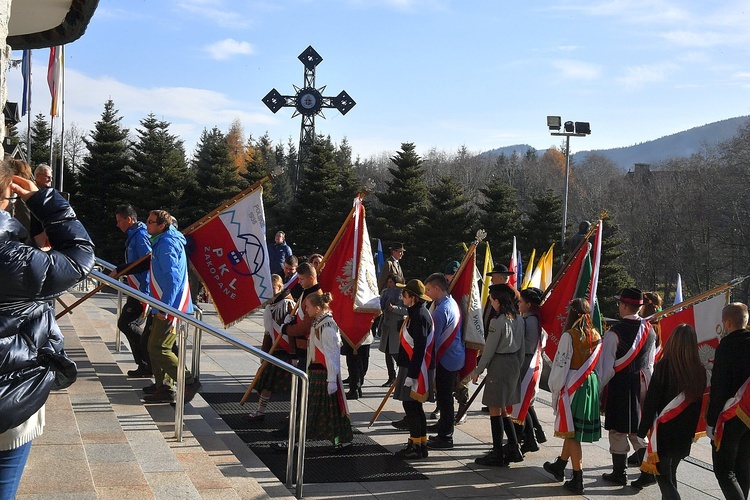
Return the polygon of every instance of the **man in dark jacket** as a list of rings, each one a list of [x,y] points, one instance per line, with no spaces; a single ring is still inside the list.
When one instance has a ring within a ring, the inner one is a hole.
[[[748,307],[741,303],[731,303],[722,310],[722,324],[724,332],[729,332],[721,341],[716,351],[711,379],[710,397],[706,415],[707,434],[712,440],[714,473],[727,500],[746,499],[750,490],[750,429],[739,417],[724,413],[724,407],[728,400],[732,399],[750,377],[750,332],[747,328],[748,324]]]
[[[284,270],[284,263],[288,257],[292,256],[292,251],[285,240],[285,233],[282,231],[278,231],[275,236],[274,243],[268,245],[268,253],[270,268],[272,274],[277,274],[283,277],[285,275]]]

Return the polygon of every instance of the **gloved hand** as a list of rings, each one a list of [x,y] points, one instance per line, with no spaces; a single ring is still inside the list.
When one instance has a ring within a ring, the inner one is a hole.
[[[286,315],[283,321],[283,324],[286,325],[295,322],[296,324],[296,316],[292,315]]]
[[[645,448],[648,444],[649,441],[647,436],[643,438],[639,436],[637,437],[637,441],[641,447]]]
[[[329,381],[327,387],[327,393],[330,395],[335,394],[338,389],[338,385],[336,381]]]
[[[712,441],[714,441],[714,427],[706,425],[706,434],[708,438]]]
[[[417,379],[416,379],[408,377],[405,380],[404,387],[407,387],[414,391],[418,390],[418,383]]]

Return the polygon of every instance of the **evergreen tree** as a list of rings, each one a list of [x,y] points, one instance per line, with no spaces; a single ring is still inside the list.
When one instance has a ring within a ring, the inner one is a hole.
[[[562,218],[561,212],[562,200],[550,190],[531,199],[533,210],[523,222],[523,238],[519,240],[519,249],[526,258],[530,256],[532,249],[536,249],[538,255],[547,250],[551,244],[559,241]]]
[[[119,125],[122,119],[115,108],[112,100],[107,100],[100,120],[96,122],[94,127],[85,143],[88,150],[88,157],[84,160],[78,178],[79,194],[73,202],[74,207],[96,246],[96,255],[116,264],[122,261],[123,243],[122,236],[114,224],[114,212],[119,205],[129,201],[133,189],[129,182],[129,177],[125,170],[130,161],[129,154],[128,130]]]
[[[426,259],[426,244],[418,237],[425,234],[427,222],[428,196],[429,191],[425,182],[422,160],[416,152],[416,146],[412,143],[402,143],[401,148],[391,159],[393,165],[387,168],[392,178],[386,181],[386,191],[376,195],[383,207],[375,211],[375,229],[373,236],[378,237],[386,243],[395,242],[402,242],[408,250],[401,263],[406,278],[414,277],[425,278],[433,269]],[[434,228],[442,233],[445,228]]]
[[[175,135],[169,133],[170,122],[156,120],[156,116],[152,113],[140,121],[141,128],[136,129],[138,137],[133,146],[133,154],[131,180],[137,194],[130,201],[141,218],[145,218],[149,211],[157,209],[166,210],[176,217],[180,225],[188,224],[194,221],[184,220],[181,207],[188,177],[188,171],[183,142]]]
[[[241,189],[241,181],[232,162],[225,135],[215,126],[211,131],[204,130],[197,145],[191,168],[191,181],[186,188],[181,212],[186,221],[181,223],[181,227],[186,227],[204,216],[217,207],[223,202],[235,196]]]
[[[614,298],[624,287],[633,287],[635,282],[626,269],[618,260],[626,251],[619,247],[625,241],[619,234],[619,226],[613,222],[611,215],[607,215],[602,219],[603,225],[601,259],[599,274],[598,300],[600,304],[601,313],[604,317],[617,318],[618,309]]]
[[[30,162],[32,170],[40,164],[49,164],[50,160],[50,143],[52,132],[50,125],[44,114],[40,113],[35,116],[31,126],[31,135]]]
[[[464,254],[462,243],[470,244],[474,237],[472,230],[473,219],[469,204],[470,200],[463,187],[454,176],[445,174],[437,177],[437,183],[430,188],[429,196],[430,208],[430,225],[424,236],[427,253],[427,261],[433,270],[442,272],[446,264],[454,260],[461,260]],[[451,231],[435,231],[434,228],[451,228]]]
[[[330,140],[318,137],[310,150],[310,160],[299,190],[294,212],[295,216],[294,225],[287,234],[296,255],[308,255],[315,252],[323,253],[327,250],[352,207],[352,201],[356,193],[351,166],[343,168],[338,165],[335,158],[335,149]]]
[[[487,239],[493,256],[493,260],[497,263],[504,263],[510,260],[510,255],[512,248],[512,237],[521,235],[522,229],[516,192],[510,185],[500,181],[492,180],[487,187],[479,189],[484,199],[479,202],[478,207],[480,211],[480,228],[485,229],[487,233]]]

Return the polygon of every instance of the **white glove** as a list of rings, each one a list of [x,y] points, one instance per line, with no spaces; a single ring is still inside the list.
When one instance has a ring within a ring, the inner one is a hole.
[[[407,377],[405,380],[404,387],[407,387],[415,391],[418,389],[418,383],[417,379]]]
[[[283,321],[284,326],[285,325],[290,323],[294,320],[294,316],[288,315],[286,315]]]
[[[706,425],[706,434],[708,438],[712,441],[714,441],[714,427]]]
[[[335,394],[338,389],[338,385],[336,381],[329,381],[327,387],[327,393],[330,395]]]
[[[637,437],[637,441],[642,448],[643,448],[647,447],[648,443],[649,442],[648,437],[642,438],[639,436]]]

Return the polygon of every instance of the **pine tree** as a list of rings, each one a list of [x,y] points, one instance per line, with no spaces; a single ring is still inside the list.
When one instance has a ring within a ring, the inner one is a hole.
[[[167,210],[182,224],[193,222],[184,220],[181,210],[181,201],[184,195],[188,176],[188,172],[183,143],[178,137],[169,132],[170,123],[156,119],[155,115],[152,113],[140,121],[141,128],[136,129],[138,138],[133,146],[132,175],[131,179],[137,194],[130,202],[142,218],[151,210],[159,209]]]
[[[217,207],[223,202],[235,196],[241,189],[241,182],[230,157],[228,145],[224,134],[215,126],[211,131],[204,130],[199,140],[191,167],[191,181],[186,188],[181,214],[187,220],[180,224],[184,227],[198,220]]]
[[[50,158],[50,141],[52,134],[51,127],[44,114],[40,113],[35,116],[31,126],[31,135],[30,163],[32,170],[40,164],[49,164]]]
[[[336,163],[335,149],[330,140],[318,137],[310,150],[309,164],[306,169],[298,194],[294,212],[294,225],[287,234],[287,239],[292,243],[295,255],[308,255],[315,252],[322,253],[327,250],[352,207],[352,201],[356,193],[351,167],[343,168]]]
[[[518,201],[515,189],[503,182],[492,180],[488,186],[480,189],[484,199],[477,204],[480,211],[480,228],[485,229],[487,233],[487,240],[490,246],[494,261],[499,264],[510,260],[510,255],[512,248],[512,237],[521,235],[522,229],[518,207]]]
[[[412,143],[402,143],[401,148],[391,159],[392,165],[388,170],[392,178],[386,181],[386,191],[376,195],[383,207],[373,212],[376,216],[374,221],[376,230],[372,235],[381,239],[385,242],[399,242],[404,244],[407,249],[407,253],[401,263],[405,276],[425,278],[433,269],[426,259],[426,244],[418,237],[425,234],[426,230],[429,203],[428,196],[429,191],[425,182],[422,160],[416,152],[416,146]],[[446,228],[435,228],[441,232]]]
[[[97,256],[114,263],[121,262],[123,249],[122,235],[114,227],[114,212],[119,205],[130,201],[133,187],[130,183],[130,177],[125,170],[130,161],[129,154],[128,130],[119,125],[122,119],[115,108],[112,100],[107,100],[100,120],[96,122],[89,138],[84,140],[88,151],[88,156],[82,164],[78,178],[80,188],[78,196],[72,200],[74,207],[96,246]]]
[[[463,187],[454,176],[445,174],[437,177],[437,183],[430,188],[429,196],[430,208],[430,224],[424,236],[427,253],[427,260],[432,270],[442,272],[446,264],[454,260],[461,260],[464,254],[462,243],[468,244],[475,238],[472,229],[473,219],[469,204],[470,200]],[[451,228],[451,231],[435,231],[434,228]]]
[[[616,318],[618,310],[614,296],[627,287],[633,287],[635,282],[626,269],[618,260],[626,252],[619,247],[624,241],[619,234],[619,227],[613,221],[611,215],[607,215],[602,219],[603,225],[601,259],[599,275],[598,299],[603,317]]]
[[[523,222],[523,237],[519,241],[519,250],[526,256],[530,256],[532,249],[536,249],[538,255],[547,250],[551,244],[559,241],[562,218],[561,214],[562,200],[549,189],[542,194],[531,199],[533,210]]]

